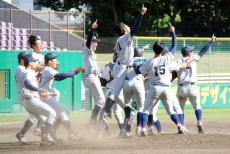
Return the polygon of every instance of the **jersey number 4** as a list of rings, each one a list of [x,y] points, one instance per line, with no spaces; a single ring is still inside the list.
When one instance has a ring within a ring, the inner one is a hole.
[[[157,67],[154,67],[155,72],[155,76],[158,76],[160,73],[160,75],[164,75],[165,73],[165,65],[161,65]],[[158,75],[158,73],[159,73],[159,74]]]
[[[122,49],[119,42],[117,44],[117,48],[118,48],[120,52]]]

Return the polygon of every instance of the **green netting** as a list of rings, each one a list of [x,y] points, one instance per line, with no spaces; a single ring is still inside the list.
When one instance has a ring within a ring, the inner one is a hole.
[[[185,39],[183,40],[182,41],[180,37],[178,41],[177,39],[177,51],[181,51],[180,50],[183,46],[187,45],[187,44],[195,47],[194,51],[197,52],[203,47],[206,42],[207,42],[208,38],[206,40],[200,39],[202,40],[197,39],[197,38],[193,40],[191,38],[187,40]],[[213,45],[212,44],[211,50],[218,53],[225,53],[230,51],[230,39],[228,40],[219,40],[217,39]],[[151,45],[156,41],[160,41],[164,43],[167,47],[170,47],[171,45],[171,40],[169,39],[163,39],[165,38],[159,39],[150,39],[152,38],[147,39],[143,39],[140,37],[135,40],[135,45],[139,47],[141,47],[147,44],[151,44]],[[152,52],[152,46],[150,46],[150,50],[147,50],[147,52]]]

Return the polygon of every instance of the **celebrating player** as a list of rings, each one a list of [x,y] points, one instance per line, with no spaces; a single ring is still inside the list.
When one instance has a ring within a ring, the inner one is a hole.
[[[24,106],[27,111],[31,114],[35,116],[39,119],[43,121],[45,125],[41,129],[42,132],[41,137],[41,145],[49,145],[57,142],[55,142],[55,141],[50,135],[53,124],[56,118],[56,112],[48,105],[40,100],[40,95],[44,95],[45,96],[47,95],[47,91],[38,87],[38,83],[36,77],[36,73],[35,71],[37,66],[36,62],[37,60],[33,58],[31,54],[27,54],[24,59],[25,69],[26,67],[24,84],[25,88],[24,92],[25,96],[23,103]]]
[[[83,79],[84,84],[89,90],[92,94],[94,99],[95,105],[91,114],[90,122],[90,126],[93,127],[96,125],[98,116],[105,102],[105,98],[104,95],[99,78],[98,77],[100,74],[100,70],[98,67],[96,60],[96,56],[95,51],[97,48],[97,39],[95,35],[94,37],[94,30],[98,27],[97,20],[92,24],[84,49],[84,64],[85,68],[84,81]]]
[[[116,57],[116,61],[113,69],[114,79],[111,88],[111,92],[107,99],[101,115],[101,119],[103,119],[108,116],[110,116],[110,110],[114,103],[115,98],[119,96],[125,80],[127,71],[127,65],[128,67],[133,58],[134,53],[133,42],[133,37],[135,34],[141,23],[143,16],[146,12],[147,8],[142,5],[141,13],[140,14],[137,19],[137,20],[134,25],[130,31],[130,27],[122,23],[118,26],[113,27],[113,31],[119,35],[119,38],[118,38],[114,48]]]
[[[38,60],[38,65],[36,69],[37,72],[40,72],[44,67],[44,57],[41,53],[41,52],[43,49],[41,38],[38,36],[30,35],[29,40],[28,39],[29,44],[33,51],[32,54],[33,58]]]
[[[176,38],[175,29],[170,23],[169,30],[171,32],[172,38],[172,45],[169,51],[163,56],[162,57],[162,52],[163,52],[165,48],[163,44],[162,43],[158,41],[153,44],[153,50],[155,54],[154,58],[147,60],[139,69],[138,66],[135,70],[137,74],[141,74],[148,73],[150,77],[150,84],[149,91],[147,95],[145,100],[144,107],[141,117],[142,125],[142,135],[145,136],[147,135],[147,129],[148,116],[152,109],[157,103],[159,99],[163,100],[166,111],[167,109],[173,122],[177,125],[178,129],[178,133],[183,133],[183,129],[180,120],[178,116],[175,112],[173,107],[172,98],[173,92],[171,88],[169,87],[171,84],[171,76],[170,69],[172,69],[171,63],[174,57],[174,55],[176,51]]]
[[[25,52],[20,52],[18,55],[18,61],[19,65],[17,69],[16,70],[15,78],[16,80],[17,90],[19,97],[20,104],[23,106],[23,102],[25,98],[24,91],[24,85],[25,71],[24,60],[25,56],[29,53]],[[26,142],[24,135],[25,137],[25,135],[32,126],[35,121],[37,121],[37,118],[35,116],[31,115],[30,116],[25,122],[21,130],[16,134],[16,138],[21,142],[23,143]]]
[[[42,101],[47,103],[52,109],[54,109],[57,115],[57,119],[55,123],[54,133],[53,131],[52,136],[55,140],[57,140],[56,133],[56,129],[59,125],[61,123],[67,131],[69,136],[69,140],[74,141],[79,140],[79,138],[74,134],[69,118],[69,113],[67,109],[59,102],[59,94],[60,94],[56,88],[54,88],[54,81],[61,81],[67,78],[73,77],[75,75],[84,70],[82,67],[77,68],[70,72],[66,73],[59,73],[57,70],[59,63],[57,59],[56,58],[57,56],[51,53],[47,53],[44,58],[45,64],[45,68],[42,70],[41,75],[41,80],[39,84],[39,87],[45,89],[50,95],[45,97],[41,97]]]
[[[194,59],[189,65],[190,66],[186,68],[188,69],[180,69],[177,73],[178,80],[177,85],[178,83],[177,96],[178,98],[182,109],[184,110],[184,106],[187,99],[188,97],[189,99],[189,100],[193,106],[197,120],[197,124],[198,132],[200,133],[204,133],[204,129],[202,123],[202,111],[200,103],[200,99],[199,90],[197,84],[197,64],[200,60],[202,56],[206,53],[216,38],[214,35],[212,37],[206,45],[202,48],[198,54],[194,55],[192,51],[193,51],[193,47],[187,45],[181,49],[181,53],[183,57],[177,62],[180,64],[184,62],[185,62],[186,58],[191,57]]]
[[[120,130],[119,137],[128,137],[128,133],[126,132],[125,127],[124,120],[122,116],[122,109],[123,109],[125,105],[124,103],[124,99],[123,92],[121,92],[115,101],[117,103],[113,105],[112,108],[116,119]],[[106,65],[102,71],[101,72],[101,79],[100,77],[101,83],[103,83],[106,88],[106,96],[108,96],[111,91],[111,87],[113,80],[113,71],[114,63],[111,62],[107,64]],[[103,132],[99,131],[103,136]]]

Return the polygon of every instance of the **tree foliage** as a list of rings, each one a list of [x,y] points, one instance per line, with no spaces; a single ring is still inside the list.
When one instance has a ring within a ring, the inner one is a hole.
[[[228,36],[230,33],[230,16],[229,12],[230,8],[230,1],[226,0],[217,0],[213,1],[207,0],[38,0],[37,4],[42,6],[49,7],[54,10],[60,10],[64,11],[68,10],[72,8],[81,9],[78,7],[84,4],[90,8],[91,8],[91,12],[89,15],[89,20],[92,21],[98,18],[99,24],[99,31],[100,35],[105,36],[111,36],[111,28],[116,24],[122,21],[123,22],[131,26],[132,26],[135,20],[139,13],[142,2],[147,6],[148,10],[143,20],[141,29],[138,31],[139,35],[155,36],[156,35],[164,35],[166,31],[167,25],[170,22],[177,27],[177,33],[182,36],[210,36],[210,33],[214,33],[219,36]]]

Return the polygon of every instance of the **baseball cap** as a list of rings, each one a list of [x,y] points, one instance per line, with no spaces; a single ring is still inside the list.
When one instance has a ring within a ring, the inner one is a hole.
[[[19,53],[18,56],[18,60],[23,59],[24,59],[24,58],[28,53],[24,51],[23,51]]]
[[[39,60],[33,58],[32,54],[26,54],[24,57],[24,64],[27,65],[30,63],[28,62],[35,62]]]
[[[192,46],[187,45],[181,49],[181,54],[184,56],[182,57],[186,57],[189,53],[193,51],[194,47]]]
[[[55,55],[52,53],[48,53],[44,56],[45,64],[47,65],[49,60],[56,59],[57,57],[57,55]]]

